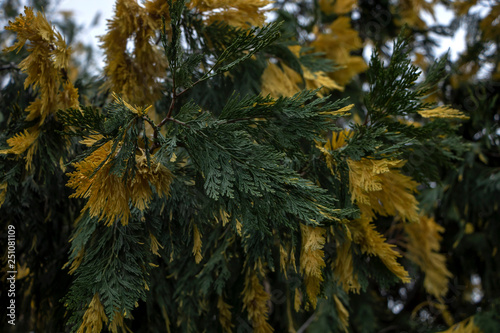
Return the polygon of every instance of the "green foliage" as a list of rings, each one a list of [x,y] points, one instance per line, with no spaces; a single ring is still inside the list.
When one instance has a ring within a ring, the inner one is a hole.
[[[415,50],[429,50],[431,32],[405,10],[402,4],[359,2],[356,9],[347,1],[275,2],[277,22],[263,24],[254,2],[207,10],[197,1],[168,1],[163,12],[149,2],[137,9],[150,16],[155,35],[147,37],[148,52],[158,51],[167,66],[157,82],[163,95],[140,106],[132,105],[126,91],[119,96],[82,67],[75,82],[78,96],[62,84],[56,88],[58,106],[27,121],[25,111],[43,92],[23,85],[26,75],[17,66],[35,48],[0,54],[0,213],[3,231],[10,225],[17,227],[18,317],[20,330],[83,332],[97,331],[95,322],[112,332],[129,329],[134,332],[318,331],[373,332],[385,331],[434,332],[471,318],[482,332],[494,332],[500,323],[499,314],[498,198],[500,194],[497,65],[488,53],[486,35],[476,18],[476,40],[459,60],[452,62],[445,55],[435,62],[432,50],[424,54],[434,62],[427,67],[414,63]],[[358,34],[376,44],[367,73],[355,66]],[[411,243],[408,216],[413,213],[435,218],[417,244]],[[140,44],[131,52],[124,49],[107,66],[129,80],[127,69],[112,62],[119,59],[140,67]],[[465,72],[482,55],[496,68],[485,78]],[[284,86],[280,97],[262,93],[265,76]],[[448,104],[472,117],[451,116],[441,110]],[[315,42],[321,38],[332,44],[327,52],[318,52]],[[70,20],[59,28],[71,37],[77,34]],[[9,0],[3,7],[11,20],[18,14]],[[331,24],[347,18],[356,30]],[[429,109],[443,112],[436,119],[420,113]],[[380,10],[389,12],[389,22],[380,23]],[[370,31],[369,23],[379,22],[379,35]],[[227,22],[210,18],[221,13],[226,14]],[[131,21],[124,20],[120,29],[132,29]],[[47,49],[63,53],[59,46],[51,43]],[[434,294],[429,286],[444,289],[443,294]],[[349,76],[345,87],[334,83]],[[55,55],[41,60],[50,66]],[[408,27],[401,29],[400,18],[408,21]],[[423,256],[424,266],[415,259],[415,254]],[[151,68],[164,68],[160,60]],[[332,92],[320,87],[330,83]],[[257,28],[245,23],[262,22]],[[43,37],[28,43],[44,43]],[[408,271],[412,282],[404,283]],[[158,87],[143,86],[146,92]]]

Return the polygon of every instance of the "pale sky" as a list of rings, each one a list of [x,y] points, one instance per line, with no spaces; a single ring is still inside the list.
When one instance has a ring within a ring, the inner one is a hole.
[[[456,60],[459,54],[465,50],[465,41],[466,31],[462,25],[457,31],[453,37],[439,37],[440,41],[439,45],[436,49],[436,56],[439,57],[444,54],[450,49],[450,54],[451,60]],[[441,24],[447,25],[453,20],[454,16],[453,12],[447,9],[441,4],[437,4],[435,7],[435,16],[437,21]],[[427,23],[428,27],[436,24],[432,16],[426,13],[422,13],[421,18]],[[430,32],[430,36],[435,38],[439,35]]]

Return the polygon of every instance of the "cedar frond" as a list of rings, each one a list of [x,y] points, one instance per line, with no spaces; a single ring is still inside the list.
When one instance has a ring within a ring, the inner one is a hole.
[[[424,283],[424,287],[428,293],[441,300],[448,291],[448,284],[449,280],[452,276],[451,272],[446,267],[446,259],[445,255],[438,253],[440,249],[440,243],[442,239],[440,233],[444,232],[444,228],[436,223],[432,217],[421,216],[419,223],[407,224],[404,227],[408,237],[407,252],[405,256],[419,266],[425,274]]]
[[[320,287],[323,280],[322,269],[325,265],[323,249],[325,242],[325,229],[320,227],[314,227],[302,224],[301,225],[302,245],[300,259],[300,272],[303,274],[306,287],[306,290],[310,304],[315,308],[317,303],[317,297],[320,292]]]
[[[115,311],[113,318],[113,319],[109,324],[108,329],[113,333],[123,332],[132,333],[132,331],[125,325],[124,320],[124,316],[121,312]]]
[[[100,301],[98,293],[95,293],[93,298],[83,316],[83,321],[78,330],[77,333],[98,333],[102,331],[103,323],[107,323],[108,319],[105,314],[104,308]]]
[[[283,96],[290,97],[301,91],[297,83],[303,81],[299,74],[287,66],[283,64],[282,65],[283,70],[279,68],[276,64],[269,62],[262,76],[262,95],[270,95],[274,98],[278,98]]]
[[[159,248],[164,248],[159,242],[155,236],[151,233],[149,234],[150,238],[150,251],[154,254],[160,257],[162,256],[158,253]]]
[[[217,307],[219,311],[219,321],[225,333],[226,332],[232,332],[233,330],[234,325],[231,320],[232,320],[232,315],[230,309],[232,308],[229,304],[225,303],[222,297],[223,296],[219,296],[217,304]]]
[[[248,269],[245,279],[245,283],[243,293],[243,309],[246,309],[248,313],[248,318],[252,323],[253,328],[255,333],[268,333],[274,331],[270,324],[267,322],[269,310],[268,303],[270,300],[270,296],[263,288],[256,273]]]
[[[37,149],[37,141],[40,131],[37,126],[27,129],[20,133],[16,134],[7,140],[7,143],[11,148],[0,151],[0,154],[14,154],[18,155],[22,154],[27,151],[25,158],[26,162],[26,170],[30,170],[33,158],[33,156]]]
[[[118,0],[115,5],[115,15],[108,23],[108,29],[106,34],[100,37],[101,47],[104,51],[106,65],[104,71],[110,82],[108,84],[110,89],[117,92],[125,99],[139,105],[152,104],[161,96],[160,76],[164,74],[167,67],[167,62],[162,49],[155,45],[156,35],[162,25],[162,16],[169,20],[170,15],[167,2],[158,0],[146,1],[142,7],[136,0]],[[131,38],[134,46],[132,53],[127,50],[127,43]]]
[[[193,228],[193,247],[192,252],[195,257],[195,262],[198,263],[203,259],[203,257],[201,253],[202,245],[202,240],[201,235],[196,225],[194,225]]]
[[[8,52],[19,50],[28,42],[30,43],[28,49],[29,55],[19,63],[19,68],[28,75],[23,85],[27,89],[30,85],[35,89],[39,89],[39,97],[26,108],[28,115],[26,119],[28,121],[39,119],[41,125],[48,115],[57,111],[58,107],[64,106],[69,103],[64,96],[60,96],[59,87],[64,84],[61,69],[68,69],[69,58],[71,54],[71,50],[66,44],[61,34],[55,31],[46,18],[44,14],[38,12],[35,14],[31,8],[25,7],[25,17],[21,13],[14,22],[10,22],[6,29],[17,33],[17,42],[4,50]],[[71,96],[71,105],[78,104],[78,98],[75,99],[75,92],[65,84],[62,89],[69,89],[72,91],[66,93],[67,96]],[[67,102],[60,105],[59,100]]]
[[[384,237],[374,229],[375,227],[368,218],[362,216],[362,218],[352,221],[348,226],[353,236],[353,241],[357,244],[359,244],[363,253],[379,257],[386,267],[404,283],[408,283],[411,281],[408,272],[396,260],[402,255],[394,250],[395,245],[386,243]]]
[[[470,118],[460,111],[452,108],[448,106],[440,106],[433,109],[430,109],[418,111],[418,114],[425,118],[435,118],[456,119],[461,119],[466,120]]]
[[[194,9],[204,14],[206,24],[210,24],[217,21],[225,22],[230,25],[243,28],[248,28],[252,26],[262,26],[265,22],[265,13],[269,10],[265,10],[262,8],[273,2],[266,0],[193,0],[188,5],[190,9]]]
[[[338,295],[333,295],[335,306],[340,323],[340,326],[343,331],[347,333],[350,331],[348,329],[349,325],[349,313],[337,296]]]
[[[348,160],[351,197],[352,201],[357,203],[363,214],[371,219],[375,217],[375,213],[385,216],[396,216],[398,213],[404,221],[414,222],[418,222],[418,202],[413,194],[416,190],[418,184],[409,177],[402,174],[399,169],[403,166],[405,162],[400,160],[385,160],[387,159],[376,160],[363,158],[359,161]]]
[[[147,208],[152,198],[153,194],[151,186],[155,189],[159,197],[168,196],[170,186],[173,176],[167,168],[158,163],[153,163],[148,167],[145,154],[136,156],[137,170],[133,178],[125,182],[118,176],[110,172],[112,166],[110,158],[106,160],[111,152],[112,142],[107,142],[83,160],[73,164],[77,171],[66,174],[70,177],[67,186],[77,190],[70,197],[89,198],[83,210],[88,209],[91,216],[104,220],[107,225],[111,225],[117,220],[121,219],[122,224],[127,225],[130,215],[129,201],[138,209],[143,210]],[[85,143],[90,144],[97,138],[86,139]],[[99,170],[94,172],[101,164],[103,164]]]
[[[351,240],[345,240],[345,242],[337,247],[337,255],[334,264],[334,273],[342,287],[345,292],[350,292],[359,293],[361,289],[361,286],[358,281],[357,277],[354,273],[354,267],[352,255],[351,244]]]

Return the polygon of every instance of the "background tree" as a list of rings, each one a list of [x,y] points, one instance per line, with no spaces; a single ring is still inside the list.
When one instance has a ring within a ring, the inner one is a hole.
[[[148,1],[118,0],[106,34],[100,38],[106,59],[103,80],[91,76],[85,63],[75,61],[70,46],[76,29],[69,19],[53,27],[42,12],[26,7],[21,15],[18,3],[9,0],[2,6],[11,20],[2,35],[0,195],[2,226],[15,225],[17,241],[17,324],[14,330],[98,332],[108,331],[257,331],[433,332],[437,331],[494,332],[500,325],[498,310],[498,193],[500,189],[498,173],[497,30],[498,4],[468,2],[384,1],[244,1]],[[462,23],[468,25],[467,48],[457,61],[434,59],[435,35],[451,35]],[[428,26],[421,16],[434,13],[437,5],[454,11],[457,17],[447,26]],[[369,65],[361,56],[366,46],[374,49]]]

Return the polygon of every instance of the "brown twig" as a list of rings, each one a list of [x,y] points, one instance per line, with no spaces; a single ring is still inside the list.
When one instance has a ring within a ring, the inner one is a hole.
[[[151,125],[154,131],[153,138],[153,143],[150,149],[151,154],[154,150],[160,146],[158,142],[158,138],[159,128],[163,126],[166,122],[173,122],[179,124],[188,128],[192,128],[189,125],[184,122],[183,122],[171,117],[165,117],[158,125],[158,126],[150,119],[146,117],[142,118]]]
[[[157,127],[161,127],[167,122],[173,122],[187,127],[190,128],[190,127],[187,123],[183,122],[171,117],[165,117],[159,124]]]

